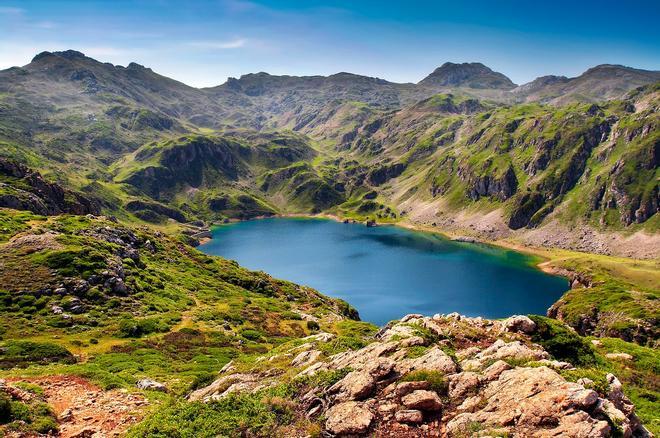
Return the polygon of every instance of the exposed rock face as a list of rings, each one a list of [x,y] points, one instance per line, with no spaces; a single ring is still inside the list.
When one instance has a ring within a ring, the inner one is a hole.
[[[481,318],[469,318],[456,314],[430,318],[415,313],[383,328],[372,343],[358,350],[351,350],[325,357],[317,346],[327,341],[325,337],[308,338],[309,344],[304,344],[305,353],[289,354],[298,370],[298,378],[307,379],[322,372],[350,370],[333,385],[306,387],[294,401],[310,420],[325,418],[325,432],[334,436],[361,436],[446,437],[475,436],[474,427],[479,424],[479,436],[564,437],[586,438],[611,436],[615,423],[624,436],[649,436],[634,413],[634,407],[622,392],[620,382],[612,375],[608,375],[609,389],[603,394],[589,388],[594,384],[586,378],[570,383],[557,370],[572,368],[571,364],[553,360],[543,348],[532,343],[528,335],[536,331],[536,323],[527,317],[515,316],[503,321],[492,321]],[[191,393],[190,400],[214,400],[236,391],[255,391],[281,382],[268,368],[235,374],[230,370],[210,386]],[[439,339],[431,343],[419,335],[419,329],[432,333]],[[443,351],[451,338],[455,354],[449,355]],[[417,357],[409,357],[414,350]]]
[[[377,168],[371,171],[368,176],[368,180],[372,185],[377,186],[383,184],[389,180],[398,176],[405,170],[406,166],[402,163],[395,163],[397,164],[388,165]]]
[[[37,214],[52,215],[66,213],[83,215],[88,214],[98,214],[101,206],[96,202],[80,194],[64,188],[57,184],[46,181],[40,174],[19,163],[9,159],[0,158],[0,174],[16,181],[14,182],[0,183],[0,207],[4,207],[22,210],[28,210]]]
[[[494,176],[490,174],[479,176],[467,176],[467,183],[468,185],[467,192],[468,199],[476,200],[482,197],[491,196],[501,201],[505,201],[516,193],[518,182],[513,167],[509,166],[505,172],[500,176]]]
[[[476,422],[495,428],[503,428],[512,424],[516,424],[516,432],[526,436],[582,436],[587,437],[608,436],[610,431],[607,421],[594,419],[586,412],[598,402],[598,394],[575,383],[568,383],[557,373],[545,367],[538,368],[518,368],[503,372],[498,379],[486,386],[481,397],[486,406],[475,412],[459,414],[447,424],[448,433],[457,435],[466,425]],[[545,430],[549,423],[555,426]],[[548,421],[552,417],[556,421]]]

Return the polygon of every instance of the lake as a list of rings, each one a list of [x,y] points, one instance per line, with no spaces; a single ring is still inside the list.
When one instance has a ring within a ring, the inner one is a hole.
[[[325,219],[293,218],[271,218],[223,225],[213,229],[213,239],[198,248],[204,252],[235,260],[248,269],[265,271],[275,277],[312,287],[327,295],[344,299],[359,310],[361,319],[381,325],[410,313],[432,314],[458,312],[465,315],[501,318],[516,314],[543,314],[569,288],[566,278],[548,275],[533,267],[533,259],[523,254],[486,245],[451,241],[436,234],[413,231],[393,226],[381,226],[369,228],[362,224],[347,224]]]

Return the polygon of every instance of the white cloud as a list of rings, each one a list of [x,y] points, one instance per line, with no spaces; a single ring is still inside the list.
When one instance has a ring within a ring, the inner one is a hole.
[[[242,38],[232,40],[224,41],[197,41],[189,42],[188,45],[192,47],[203,49],[220,50],[224,50],[235,49],[245,47],[248,41]]]

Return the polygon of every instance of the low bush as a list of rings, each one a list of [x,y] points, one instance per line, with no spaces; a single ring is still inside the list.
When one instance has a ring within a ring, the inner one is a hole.
[[[588,341],[560,322],[549,318],[535,315],[529,317],[537,324],[537,328],[532,336],[532,340],[539,344],[557,360],[566,361],[578,366],[594,365],[598,363],[598,360],[593,349]]]
[[[402,377],[401,381],[407,382],[418,381],[424,381],[430,383],[430,389],[440,394],[446,394],[448,389],[448,384],[442,372],[430,370],[417,370],[408,373]]]
[[[65,348],[57,344],[26,341],[8,341],[0,350],[0,368],[9,368],[17,366],[27,366],[33,364],[44,364],[57,362],[64,363],[75,363],[75,358],[72,353]]]
[[[118,334],[120,337],[131,338],[135,338],[154,333],[163,333],[168,331],[170,327],[168,323],[159,318],[144,318],[142,319],[126,318],[120,321],[118,330]]]

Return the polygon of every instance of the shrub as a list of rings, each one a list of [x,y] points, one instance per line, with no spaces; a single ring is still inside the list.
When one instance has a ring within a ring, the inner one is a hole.
[[[194,378],[190,385],[189,390],[193,391],[207,386],[214,381],[217,376],[217,373],[207,372],[202,372],[204,373],[197,374]]]
[[[70,363],[74,363],[75,359],[72,353],[65,348],[57,344],[26,341],[10,341],[6,343],[0,356],[0,368],[9,368],[15,366],[24,366],[36,363],[43,364],[57,362]]]
[[[10,422],[12,416],[11,403],[10,399],[4,394],[0,392],[0,424],[4,424]]]
[[[437,392],[441,394],[446,394],[448,387],[448,383],[445,378],[443,373],[438,371],[428,370],[417,370],[409,373],[403,376],[402,381],[410,382],[415,381],[427,381],[430,385],[430,389]]]
[[[127,318],[120,321],[119,326],[119,336],[128,338],[129,337],[140,337],[149,334],[159,332],[166,332],[169,330],[169,326],[166,322],[156,318],[147,318],[139,319]]]
[[[11,420],[14,421],[18,420],[19,421],[23,421],[29,423],[31,419],[30,416],[30,408],[25,404],[21,402],[17,401],[10,402],[11,410]]]
[[[43,434],[49,434],[58,431],[58,424],[54,418],[49,416],[47,417],[41,417],[36,419],[32,424],[31,429],[38,433]]]
[[[250,329],[245,329],[241,331],[241,335],[245,338],[252,341],[258,341],[262,339],[262,333],[256,330]]]
[[[537,328],[532,336],[532,340],[540,345],[556,359],[569,362],[574,365],[583,366],[596,364],[598,361],[593,350],[589,342],[560,322],[541,316],[531,315],[530,318],[537,324]]]

